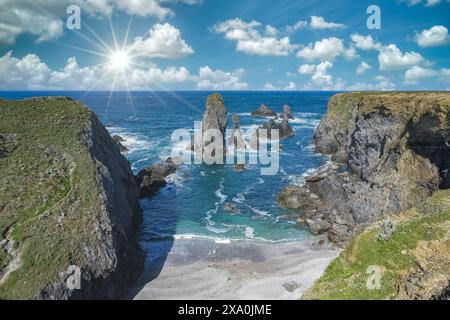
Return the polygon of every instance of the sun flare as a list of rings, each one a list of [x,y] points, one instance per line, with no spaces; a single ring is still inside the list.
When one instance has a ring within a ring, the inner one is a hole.
[[[127,52],[121,51],[115,51],[110,57],[110,64],[113,69],[118,70],[123,70],[129,67],[130,62],[130,58]]]

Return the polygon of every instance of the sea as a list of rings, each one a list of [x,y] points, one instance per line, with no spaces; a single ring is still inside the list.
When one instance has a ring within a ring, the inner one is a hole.
[[[335,92],[270,92],[260,91],[242,92],[221,92],[228,112],[229,124],[231,128],[231,113],[237,113],[240,118],[240,127],[244,130],[262,125],[268,119],[251,117],[251,113],[263,103],[280,114],[285,104],[291,107],[294,118],[289,122],[296,132],[294,137],[281,141],[280,166],[277,175],[261,176],[260,165],[247,165],[244,171],[236,172],[233,165],[183,164],[176,173],[168,177],[168,185],[152,198],[140,200],[145,216],[138,236],[144,247],[149,247],[152,242],[167,239],[210,239],[218,243],[247,240],[276,243],[300,241],[308,238],[310,233],[296,222],[297,212],[281,208],[276,203],[277,194],[289,184],[302,184],[305,175],[326,162],[327,158],[314,152],[312,142],[313,133],[326,111],[328,101]],[[170,156],[174,147],[171,136],[175,129],[193,130],[194,122],[202,119],[207,96],[212,92],[195,91],[155,92],[146,91],[126,92],[119,91],[111,92],[92,91],[88,92],[71,91],[65,92],[33,91],[15,92],[0,92],[0,97],[8,99],[20,99],[37,96],[68,96],[82,101],[96,113],[111,135],[121,135],[125,140],[123,144],[129,149],[125,155],[135,173]],[[235,212],[225,211],[225,204],[235,206]]]

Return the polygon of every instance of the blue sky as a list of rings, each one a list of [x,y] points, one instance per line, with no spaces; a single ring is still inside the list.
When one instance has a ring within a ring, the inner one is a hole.
[[[0,90],[64,89],[85,90],[131,89],[272,90],[450,90],[450,38],[448,32],[450,18],[450,0],[333,1],[205,0],[77,0],[0,0]],[[120,44],[130,24],[128,40],[122,55],[128,55],[127,67],[118,67],[111,58],[115,51],[112,28]],[[81,9],[81,31],[68,30],[65,25],[67,16],[66,7],[76,3]],[[369,30],[366,25],[368,5],[377,4],[381,9],[381,30]]]

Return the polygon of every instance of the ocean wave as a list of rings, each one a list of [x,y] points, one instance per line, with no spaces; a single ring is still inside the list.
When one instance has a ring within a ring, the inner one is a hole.
[[[154,149],[160,144],[160,141],[156,141],[150,142],[145,136],[138,134],[132,133],[121,127],[107,127],[107,129],[112,136],[117,135],[121,136],[125,140],[121,143],[128,149],[126,154],[131,154],[138,151]]]
[[[254,233],[255,229],[251,227],[246,226],[245,229],[245,237],[250,238],[254,238]]]
[[[261,216],[263,216],[270,217],[270,216],[269,212],[259,209],[249,206],[247,207],[255,213]]]

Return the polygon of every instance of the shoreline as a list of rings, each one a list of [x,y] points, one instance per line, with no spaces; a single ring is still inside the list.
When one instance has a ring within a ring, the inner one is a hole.
[[[304,292],[309,289],[322,274],[329,264],[341,251],[328,243],[321,245],[317,244],[321,237],[316,237],[298,242],[280,243],[266,243],[255,241],[233,241],[229,243],[217,243],[212,240],[198,239],[183,239],[165,240],[141,243],[148,254],[144,273],[130,291],[130,298],[137,300],[197,300],[201,299],[212,300],[292,300],[299,299]]]

